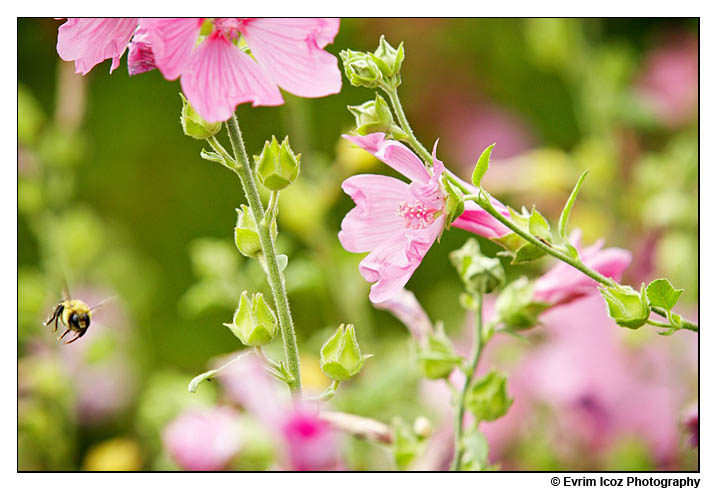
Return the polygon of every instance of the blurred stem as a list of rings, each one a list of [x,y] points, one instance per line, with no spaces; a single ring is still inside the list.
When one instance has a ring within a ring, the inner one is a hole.
[[[236,117],[234,115],[226,123],[234,155],[234,160],[228,163],[234,172],[238,175],[247,198],[250,210],[257,226],[262,252],[266,261],[267,278],[271,288],[277,310],[288,370],[293,378],[287,382],[294,397],[301,397],[301,387],[298,348],[283,275],[279,268],[275,246],[270,231],[270,224],[264,218],[264,211],[251,166],[248,159],[241,133]]]
[[[452,471],[459,471],[461,459],[463,452],[462,444],[463,432],[463,422],[465,410],[465,399],[478,365],[480,359],[484,344],[483,316],[482,312],[483,294],[477,291],[474,296],[477,306],[474,338],[473,343],[471,363],[466,373],[466,377],[465,382],[457,403],[457,411],[455,423],[455,448],[452,466]]]
[[[422,158],[430,168],[433,164],[433,159],[431,154],[421,143],[415,136],[406,116],[399,98],[397,88],[383,87],[382,88],[388,96],[393,107],[400,125],[408,137],[408,141],[411,146]]]

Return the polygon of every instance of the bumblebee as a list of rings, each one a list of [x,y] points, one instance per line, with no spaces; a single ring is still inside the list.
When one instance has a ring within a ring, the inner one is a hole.
[[[65,325],[67,329],[57,338],[60,340],[71,331],[77,334],[73,338],[63,344],[69,344],[77,340],[86,333],[90,325],[92,310],[98,307],[91,309],[84,301],[76,300],[64,300],[57,304],[51,316],[45,321],[44,326],[50,326],[54,321],[54,327],[53,332],[57,332],[59,322]]]

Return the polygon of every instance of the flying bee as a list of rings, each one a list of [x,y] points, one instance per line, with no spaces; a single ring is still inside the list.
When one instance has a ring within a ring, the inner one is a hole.
[[[54,323],[53,332],[57,332],[60,321],[67,328],[58,338],[59,341],[72,331],[76,336],[63,344],[70,344],[77,340],[85,334],[89,328],[93,311],[103,306],[105,301],[91,308],[84,302],[78,299],[71,299],[69,292],[69,288],[65,284],[64,293],[64,299],[57,304],[49,318],[45,321],[44,325],[49,326]]]

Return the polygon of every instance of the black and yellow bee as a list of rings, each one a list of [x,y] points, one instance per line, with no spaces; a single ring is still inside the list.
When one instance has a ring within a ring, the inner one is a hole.
[[[85,334],[89,328],[93,311],[104,305],[106,301],[101,302],[99,305],[91,308],[84,302],[78,299],[71,299],[66,282],[63,293],[65,298],[57,304],[49,318],[45,321],[44,326],[50,326],[54,321],[54,327],[53,332],[57,332],[60,321],[67,329],[58,337],[59,341],[71,331],[75,333],[75,337],[63,344],[69,344],[77,340]]]

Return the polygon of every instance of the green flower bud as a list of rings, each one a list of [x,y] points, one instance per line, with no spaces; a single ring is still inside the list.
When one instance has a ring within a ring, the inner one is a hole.
[[[493,421],[505,415],[511,406],[513,399],[508,396],[506,388],[506,375],[495,371],[491,371],[480,379],[476,380],[470,388],[466,396],[466,406],[473,414],[478,421]]]
[[[533,284],[528,281],[526,277],[522,277],[511,283],[501,292],[496,301],[495,308],[498,319],[511,329],[519,330],[530,328],[538,324],[538,315],[542,313],[548,306],[546,303],[533,301]]]
[[[601,288],[601,292],[607,305],[609,316],[620,326],[632,329],[636,329],[644,325],[649,317],[650,311],[649,302],[647,296],[645,284],[642,284],[640,293],[628,286],[624,286],[620,285],[615,287]]]
[[[296,180],[300,169],[300,160],[301,154],[295,155],[289,144],[287,136],[280,145],[273,135],[271,142],[267,141],[260,155],[253,157],[257,166],[257,174],[262,185],[268,189],[274,191],[278,191],[283,189]]]
[[[225,324],[233,333],[237,337],[247,346],[260,346],[269,343],[277,333],[277,320],[275,315],[271,309],[266,303],[261,293],[256,293],[252,295],[251,302],[245,290],[241,295],[238,308],[236,310],[231,324]]]
[[[374,88],[378,87],[383,77],[383,73],[370,54],[351,50],[344,50],[340,52],[340,56],[343,62],[345,73],[347,78],[353,86],[370,88]]]
[[[488,293],[493,291],[505,282],[505,277],[504,271],[499,260],[495,258],[488,258],[481,253],[479,244],[476,239],[470,238],[460,249],[453,251],[449,254],[450,261],[455,267],[466,287],[468,291],[475,292]]]
[[[357,128],[356,131],[361,135],[366,135],[371,133],[380,132],[388,133],[397,138],[401,138],[407,135],[394,123],[392,112],[384,98],[377,94],[375,100],[366,102],[357,106],[348,106],[348,110],[354,115]]]
[[[202,140],[212,137],[220,131],[222,126],[222,122],[213,123],[209,123],[200,116],[187,100],[181,92],[180,94],[183,104],[180,121],[185,135]]]
[[[261,245],[257,228],[248,206],[243,204],[240,208],[236,209],[238,216],[237,223],[235,229],[235,243],[240,253],[247,257],[255,258],[261,250]],[[276,239],[277,231],[276,222],[273,222],[271,228],[271,236]]]
[[[404,58],[404,54],[403,41],[396,50],[386,40],[383,34],[380,38],[379,45],[373,54],[372,59],[382,72],[386,78],[391,78],[400,73],[401,68]]]
[[[436,332],[429,334],[425,345],[421,347],[417,355],[420,370],[423,377],[430,379],[441,379],[447,377],[461,362],[461,358],[457,355],[451,342],[444,332],[442,324],[438,324]]]
[[[354,326],[350,324],[346,326],[342,324],[331,338],[328,339],[321,349],[320,356],[320,367],[324,374],[333,380],[340,381],[346,380],[356,375],[361,369],[365,361],[373,355],[362,355],[356,337]]]

